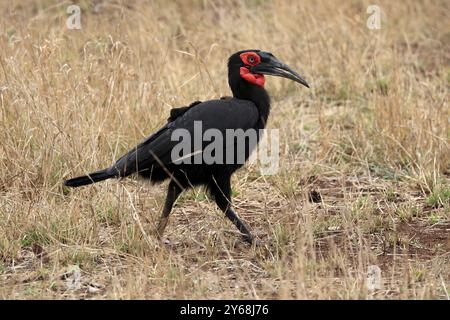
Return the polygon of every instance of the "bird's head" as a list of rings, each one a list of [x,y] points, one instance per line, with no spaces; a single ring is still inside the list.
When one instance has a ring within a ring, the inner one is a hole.
[[[260,87],[264,87],[265,81],[264,75],[270,75],[282,77],[295,81],[309,88],[308,84],[303,77],[287,65],[278,60],[272,53],[256,50],[245,50],[234,53],[229,59],[229,64],[228,62],[230,87],[235,77],[243,80],[249,83]]]

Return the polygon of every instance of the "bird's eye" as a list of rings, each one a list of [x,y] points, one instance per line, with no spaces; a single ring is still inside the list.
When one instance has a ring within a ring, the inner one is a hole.
[[[245,52],[240,55],[240,56],[242,63],[246,65],[254,66],[260,62],[260,58],[256,53],[252,52]]]

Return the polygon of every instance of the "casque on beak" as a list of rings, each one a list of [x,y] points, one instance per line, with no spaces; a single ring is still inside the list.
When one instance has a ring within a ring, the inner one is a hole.
[[[295,71],[287,65],[281,62],[271,54],[264,54],[264,58],[259,64],[251,68],[251,72],[253,73],[269,75],[277,76],[286,78],[297,82],[309,88],[309,86],[305,79],[301,76]],[[263,54],[259,55],[263,56]]]

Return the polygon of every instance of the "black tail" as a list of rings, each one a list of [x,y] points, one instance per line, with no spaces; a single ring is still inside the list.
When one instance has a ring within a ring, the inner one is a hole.
[[[109,169],[104,169],[87,175],[74,178],[67,180],[64,181],[64,185],[70,187],[77,187],[87,185],[94,183],[111,178],[116,176],[115,174],[111,174]]]

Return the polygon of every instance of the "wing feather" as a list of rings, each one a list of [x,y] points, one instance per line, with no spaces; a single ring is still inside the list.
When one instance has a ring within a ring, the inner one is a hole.
[[[133,149],[119,159],[113,167],[117,170],[120,176],[126,176],[141,170],[149,169],[153,165],[157,166],[171,164],[171,151],[178,142],[172,140],[172,134],[177,129],[186,129],[192,137],[194,134],[194,121],[201,121],[203,133],[208,129],[217,129],[225,136],[225,129],[241,129],[246,130],[254,127],[258,120],[259,114],[258,110],[255,104],[251,101],[232,98],[232,99],[211,100],[201,103],[197,102],[188,107],[176,116],[168,119],[174,118],[158,131],[147,138]]]

